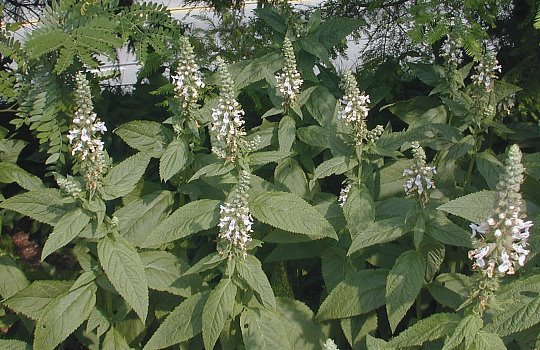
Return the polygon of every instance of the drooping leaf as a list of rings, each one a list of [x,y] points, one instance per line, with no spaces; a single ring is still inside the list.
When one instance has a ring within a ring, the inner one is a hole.
[[[459,226],[453,223],[449,219],[438,217],[436,217],[429,220],[428,223],[427,234],[441,243],[456,246],[471,248],[472,246],[472,242],[470,237],[470,233]]]
[[[163,216],[166,211],[173,203],[173,196],[172,192],[166,191],[157,191],[145,195],[138,199],[133,201],[116,211],[113,216],[117,217],[119,222],[118,227],[119,233],[132,243],[137,246],[143,243],[147,238],[150,232],[158,226],[163,220]]]
[[[30,318],[36,320],[40,318],[46,306],[59,296],[66,292],[70,289],[73,282],[49,280],[38,280],[18,292],[6,300],[4,303],[14,310],[25,315]]]
[[[429,291],[436,301],[442,305],[455,309],[456,311],[462,303],[467,299],[470,293],[471,280],[470,277],[457,273],[443,273],[436,277],[437,278],[428,285]]]
[[[43,184],[40,178],[34,175],[29,173],[14,163],[8,162],[0,162],[0,183],[9,183],[16,182],[18,185],[27,190],[38,190],[43,188]]]
[[[191,202],[181,207],[174,212],[153,230],[147,236],[145,240],[141,243],[141,247],[149,247],[174,241],[183,238],[200,231],[209,229],[217,225],[219,221],[219,207],[220,201],[207,199],[203,199],[197,201]]]
[[[317,314],[317,319],[321,321],[332,319],[346,318],[366,313],[379,307],[385,304],[384,292],[388,270],[379,269],[377,270],[364,270],[357,273],[351,273],[341,282],[335,287],[321,305]]]
[[[262,305],[271,310],[275,310],[276,305],[275,298],[271,285],[265,273],[262,269],[260,261],[252,255],[248,255],[245,259],[239,260],[235,265],[239,275],[254,291]]]
[[[119,293],[134,310],[143,322],[145,321],[147,316],[149,303],[148,298],[148,287],[143,264],[135,248],[124,238],[115,233],[102,238],[98,244],[98,254],[100,262],[111,283]]]
[[[231,278],[222,278],[218,284],[210,294],[209,297],[204,306],[202,314],[202,332],[204,344],[206,349],[213,349],[216,342],[224,326],[227,319],[231,314],[233,310],[237,288]]]
[[[187,163],[189,155],[189,148],[186,141],[182,139],[173,140],[167,147],[160,159],[159,169],[160,177],[163,181],[167,181],[175,175],[185,167]]]
[[[459,322],[451,336],[447,338],[444,344],[443,350],[450,350],[455,348],[463,344],[464,348],[467,349],[471,348],[471,346],[476,337],[477,333],[483,326],[483,322],[479,315],[475,314],[470,315],[466,316]]]
[[[144,152],[140,152],[115,165],[107,174],[103,181],[103,186],[101,189],[102,196],[104,200],[110,200],[127,195],[129,193],[134,189],[137,183],[144,173],[150,160],[150,156]]]
[[[402,332],[388,343],[391,345],[397,347],[404,347],[421,346],[423,343],[437,339],[443,339],[448,335],[452,334],[460,320],[459,316],[455,314],[445,313],[437,313],[419,321]]]
[[[293,350],[288,340],[287,333],[279,316],[274,312],[264,309],[257,310],[247,309],[241,314],[240,321],[244,343],[246,350],[269,350],[273,349],[288,350]]]
[[[153,157],[160,157],[166,149],[166,147],[171,141],[173,139],[174,133],[162,124],[154,121],[144,120],[136,120],[120,125],[114,132],[121,138],[131,147],[141,152],[147,153]]]
[[[350,255],[363,248],[369,247],[378,244],[390,242],[402,236],[408,231],[409,225],[403,218],[396,217],[398,218],[391,218],[378,221],[368,225],[365,229],[358,233],[352,243],[347,254]]]
[[[105,336],[103,342],[102,347],[103,349],[126,350],[131,350],[131,348],[124,337],[113,327],[111,327]]]
[[[38,221],[52,225],[56,224],[60,218],[66,214],[68,210],[62,202],[62,196],[60,191],[56,189],[44,189],[31,191],[14,196],[6,200],[0,204],[1,208],[12,210]]]
[[[413,303],[420,292],[424,282],[424,278],[426,270],[426,261],[420,252],[410,250],[403,253],[396,261],[387,278],[386,289],[386,308],[391,329],[394,332],[398,324],[402,319],[407,311]]]
[[[198,293],[186,299],[171,312],[151,337],[142,350],[154,350],[161,349],[189,340],[202,332],[202,316],[203,308],[209,296],[209,291],[202,293]]]
[[[79,208],[75,208],[62,217],[55,226],[52,233],[48,238],[43,248],[41,256],[41,260],[44,260],[47,256],[71,242],[86,226],[90,222],[91,218],[87,212]]]
[[[139,254],[144,268],[149,288],[161,291],[166,291],[171,293],[180,295],[185,294],[180,290],[172,285],[181,277],[185,269],[181,264],[180,259],[173,254],[165,251],[146,251]]]
[[[485,331],[497,334],[501,336],[505,336],[531,327],[539,323],[540,323],[540,298],[538,296],[525,302],[519,306],[513,305],[513,306],[495,314],[491,322],[484,327]]]
[[[296,134],[296,127],[295,122],[293,118],[289,116],[284,116],[279,123],[278,134],[279,152],[290,152],[292,146],[294,142]]]
[[[342,319],[340,323],[343,332],[350,346],[354,349],[361,347],[364,342],[367,335],[371,333],[372,334],[376,332],[378,325],[378,318],[375,310],[366,314],[360,315],[354,317]]]
[[[315,34],[318,38],[321,43],[328,49],[330,49],[334,46],[338,44],[343,40],[350,34],[361,26],[365,24],[365,21],[361,19],[343,18],[331,18],[321,23]]]
[[[0,257],[0,296],[3,298],[8,298],[27,287],[29,283],[25,275],[22,271],[17,265],[15,260],[11,256],[3,253]]]
[[[262,222],[284,230],[307,235],[315,239],[326,237],[337,238],[337,234],[325,218],[314,208],[306,202],[294,194],[282,192],[265,192],[250,200],[250,211],[255,218]]]
[[[0,348],[4,350],[32,350],[32,347],[28,344],[22,341],[18,340],[8,340],[0,339]]]
[[[213,163],[208,165],[207,165],[197,171],[188,181],[189,182],[193,181],[203,176],[207,177],[218,176],[226,174],[230,172],[235,166],[232,164]]]
[[[278,164],[275,170],[274,175],[274,182],[287,188],[290,192],[295,194],[301,197],[305,197],[308,192],[308,182],[305,173],[302,168],[297,161],[292,158],[286,158]]]
[[[343,212],[347,223],[347,227],[353,239],[359,235],[367,225],[373,223],[375,216],[375,205],[367,187],[363,185],[359,186],[352,184],[345,203],[343,206]]]
[[[500,336],[496,334],[483,331],[479,331],[476,336],[473,342],[474,349],[479,350],[507,350],[507,348]]]
[[[497,192],[487,191],[481,191],[460,197],[442,205],[437,208],[438,209],[463,218],[474,223],[478,224],[488,219],[492,214],[497,196]]]
[[[355,159],[352,160],[348,157],[342,156],[338,156],[325,161],[318,166],[314,171],[314,180],[323,178],[331,175],[338,174],[336,175],[342,174],[351,169],[359,163]]]
[[[96,303],[96,294],[97,288],[95,283],[91,282],[81,286],[57,297],[47,305],[36,324],[34,343],[33,344],[35,350],[48,350],[53,349],[60,344],[84,322],[89,316]]]

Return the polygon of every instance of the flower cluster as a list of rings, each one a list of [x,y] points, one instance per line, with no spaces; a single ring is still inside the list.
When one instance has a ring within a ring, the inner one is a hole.
[[[76,99],[77,109],[74,115],[73,122],[73,127],[67,136],[72,149],[72,153],[78,160],[86,180],[88,189],[95,190],[105,170],[106,166],[104,151],[104,144],[99,135],[107,131],[105,124],[98,119],[96,114],[93,110],[92,98],[89,84],[86,78],[82,72],[78,72],[75,77],[76,87]]]
[[[247,146],[246,142],[243,138],[246,134],[243,128],[245,122],[243,118],[244,112],[239,103],[235,98],[233,88],[234,83],[231,77],[226,64],[221,58],[217,58],[218,70],[222,82],[220,95],[217,108],[212,108],[212,124],[210,129],[214,134],[216,141],[212,149],[213,152],[220,157],[233,162],[238,156],[240,149]]]
[[[497,185],[498,199],[493,215],[484,222],[470,225],[476,249],[469,251],[469,258],[474,260],[473,268],[481,270],[487,277],[491,277],[495,274],[498,275],[513,274],[518,266],[523,266],[529,252],[526,248],[528,244],[529,230],[533,225],[532,221],[525,221],[526,216],[523,212],[523,202],[520,192],[520,186],[523,181],[523,175],[524,169],[521,163],[521,151],[517,145],[512,145],[509,150],[507,159],[505,163],[505,172]]]
[[[346,71],[343,76],[341,85],[344,90],[345,94],[341,102],[343,106],[337,117],[338,118],[351,126],[355,134],[356,145],[361,145],[364,141],[373,142],[381,135],[383,130],[382,126],[378,126],[370,132],[367,127],[366,120],[369,110],[368,104],[370,103],[369,95],[366,95],[360,91],[357,85],[356,79],[350,71]]]
[[[461,45],[460,40],[455,38],[448,33],[447,36],[440,50],[440,54],[445,60],[449,68],[456,68],[462,63],[463,59],[463,52],[461,49]]]
[[[426,156],[424,151],[417,141],[412,142],[413,163],[410,169],[404,169],[403,176],[408,178],[404,186],[407,195],[412,195],[416,194],[419,198],[422,205],[426,205],[428,198],[427,190],[435,187],[433,180],[433,175],[436,174],[436,168],[433,166],[428,166],[426,162]]]
[[[180,54],[176,73],[173,77],[174,89],[176,95],[182,102],[183,113],[187,113],[194,108],[199,96],[199,90],[205,86],[198,66],[195,61],[195,56],[191,45],[187,37],[181,37],[180,42]]]
[[[285,58],[285,65],[281,73],[277,74],[275,77],[279,95],[284,99],[283,106],[294,106],[296,99],[299,95],[301,86],[303,81],[296,67],[296,60],[291,41],[286,37],[283,43],[283,51]]]
[[[323,350],[339,350],[337,346],[333,340],[329,338],[323,343]]]
[[[344,206],[348,198],[348,195],[351,189],[352,185],[350,183],[341,189],[340,194],[338,200],[338,204],[342,207]]]
[[[253,219],[249,211],[248,202],[248,194],[250,183],[250,174],[244,170],[240,177],[239,183],[236,188],[232,193],[229,200],[220,206],[220,221],[219,225],[220,231],[218,236],[220,240],[218,247],[219,254],[232,256],[238,251],[244,258],[247,254],[247,245],[251,240],[250,234],[252,230]]]
[[[56,181],[60,189],[64,192],[73,197],[79,197],[82,191],[82,188],[81,188],[79,183],[72,177],[68,175],[67,179],[59,174],[55,174]]]
[[[487,92],[493,91],[494,82],[497,78],[497,72],[501,73],[501,65],[499,65],[494,53],[488,52],[482,59],[476,67],[476,74],[472,75],[471,78],[474,84],[479,86],[483,86]]]

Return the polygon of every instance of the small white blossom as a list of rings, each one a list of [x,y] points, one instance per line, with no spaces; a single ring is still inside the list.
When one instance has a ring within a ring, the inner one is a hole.
[[[446,63],[449,68],[455,69],[462,63],[463,59],[463,52],[460,47],[461,47],[461,43],[459,39],[455,39],[454,37],[448,34],[440,50],[441,56],[445,59]]]
[[[70,176],[64,177],[59,174],[55,174],[55,178],[58,185],[61,190],[69,195],[73,197],[79,197],[82,191],[82,189],[80,185],[74,178]]]
[[[347,200],[349,192],[352,186],[350,183],[341,189],[340,194],[338,199],[338,203],[342,208],[345,204],[345,203]]]
[[[426,165],[426,156],[424,151],[417,141],[412,142],[413,163],[410,169],[404,169],[403,176],[407,178],[404,188],[407,195],[418,195],[422,205],[426,204],[429,196],[427,190],[435,188],[435,185],[433,179],[433,175],[436,174],[436,167]]]
[[[199,90],[205,86],[198,66],[195,61],[195,56],[191,45],[188,38],[184,37],[180,37],[180,50],[177,70],[175,75],[172,76],[176,97],[180,99],[182,103],[183,113],[187,114],[194,108],[199,97]]]
[[[339,350],[337,346],[333,340],[329,338],[323,343],[323,350]]]
[[[283,106],[287,106],[291,107],[295,105],[296,100],[300,92],[300,88],[303,83],[301,76],[296,67],[296,60],[291,41],[286,37],[283,43],[283,51],[285,58],[285,65],[282,71],[275,76],[278,95],[284,99]]]
[[[231,199],[220,206],[220,220],[219,225],[220,231],[218,236],[220,240],[218,247],[219,254],[226,254],[230,256],[238,252],[244,257],[248,254],[246,245],[251,241],[250,233],[252,232],[253,218],[250,213],[248,203],[248,195],[250,174],[244,171],[241,175],[238,185],[231,195]]]
[[[475,68],[477,73],[471,76],[473,84],[484,87],[487,92],[493,92],[494,82],[497,78],[497,72],[501,73],[501,65],[499,65],[494,53],[490,52],[487,52],[482,59]]]
[[[473,268],[481,270],[486,276],[491,277],[495,274],[499,275],[514,274],[518,266],[523,266],[530,250],[526,249],[530,233],[530,229],[533,225],[532,221],[524,220],[525,215],[522,211],[523,202],[520,192],[520,186],[524,179],[523,175],[524,169],[521,163],[521,152],[517,145],[512,145],[509,150],[507,159],[505,163],[505,171],[497,186],[499,199],[493,215],[480,225],[472,224],[474,243],[477,248],[469,252],[469,259],[476,259]]]

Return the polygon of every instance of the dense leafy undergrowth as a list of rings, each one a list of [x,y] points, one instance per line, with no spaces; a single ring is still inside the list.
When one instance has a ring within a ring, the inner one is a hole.
[[[538,268],[540,203],[540,130],[538,124],[538,34],[533,27],[534,5],[520,25],[524,35],[496,30],[521,2],[505,2],[490,8],[471,1],[460,5],[462,14],[439,11],[439,2],[405,3],[411,44],[417,51],[367,61],[357,72],[335,70],[331,60],[347,36],[370,28],[363,19],[333,17],[316,10],[305,18],[286,5],[259,7],[255,26],[249,26],[254,48],[249,55],[229,62],[205,54],[206,40],[191,40],[163,6],[151,4],[118,5],[116,1],[59,1],[49,6],[22,43],[16,40],[14,23],[1,32],[2,64],[0,94],[3,103],[0,154],[2,233],[0,237],[0,349],[296,349],[531,349],[540,347],[540,276]],[[138,82],[128,91],[105,84],[110,77],[99,73],[103,58],[114,60],[119,49],[129,46],[141,66]],[[236,55],[226,46],[218,46],[229,61]],[[376,19],[386,9],[381,3],[372,10]]]

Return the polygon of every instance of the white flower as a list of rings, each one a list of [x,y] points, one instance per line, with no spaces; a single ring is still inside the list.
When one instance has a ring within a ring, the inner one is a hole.
[[[433,166],[427,166],[425,152],[418,142],[414,141],[412,143],[413,163],[410,169],[406,168],[403,172],[403,176],[407,178],[404,188],[407,195],[418,195],[421,201],[422,205],[426,204],[429,196],[426,190],[435,188],[435,185],[433,181],[433,175],[436,174],[436,168]]]
[[[198,99],[200,89],[204,87],[204,83],[198,66],[195,61],[195,56],[191,45],[187,37],[180,37],[180,49],[177,69],[175,75],[172,76],[176,97],[181,100],[183,111],[181,112],[185,115],[189,114],[195,107]]]
[[[487,52],[482,59],[475,68],[477,73],[471,76],[473,84],[484,87],[487,92],[493,91],[494,82],[497,78],[497,72],[501,72],[502,67],[499,65],[494,53],[490,52]]]
[[[347,184],[346,186],[341,189],[340,194],[338,199],[338,203],[342,208],[345,204],[345,203],[347,200],[349,192],[352,186],[351,184]]]
[[[297,70],[296,64],[296,60],[291,41],[286,37],[283,43],[283,51],[285,58],[285,65],[282,71],[275,76],[278,95],[284,99],[283,106],[287,106],[291,107],[295,105],[296,100],[300,92],[300,88],[303,83],[301,76]]]
[[[329,338],[323,343],[323,350],[340,350],[337,347],[337,346],[333,340]]]
[[[455,69],[462,63],[463,59],[463,52],[460,47],[461,47],[461,43],[459,39],[454,39],[454,37],[449,34],[447,34],[446,38],[441,48],[440,52],[442,57],[445,58],[448,67]]]

